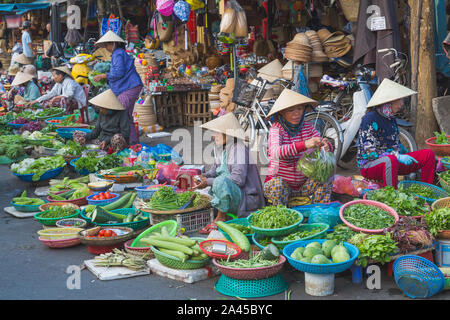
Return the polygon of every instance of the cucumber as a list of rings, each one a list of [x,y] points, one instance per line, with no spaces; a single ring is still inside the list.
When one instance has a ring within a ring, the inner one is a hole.
[[[129,223],[133,221],[133,218],[135,214],[134,212],[130,212],[123,221],[123,223]]]
[[[197,256],[191,256],[190,259],[193,260],[203,260],[209,257],[205,254],[203,253]]]
[[[124,208],[124,206],[129,199],[129,198],[131,195],[131,193],[127,193],[121,197],[117,200],[111,203],[104,206],[103,207],[105,210],[110,211],[112,210]]]
[[[260,254],[261,258],[265,260],[278,260],[280,253],[279,254],[279,249],[273,244],[269,244],[265,247],[264,247]]]
[[[162,252],[175,257],[178,258],[184,262],[186,261],[188,257],[185,253],[178,251],[161,248],[158,248],[158,250]]]
[[[91,217],[92,222],[103,223],[107,223],[108,221],[112,221],[116,222],[121,223],[126,216],[115,213],[110,212],[106,210],[102,207],[101,206],[97,206],[93,212],[92,215],[92,219]]]
[[[158,248],[159,249],[160,247],[166,249],[178,251],[180,251],[189,255],[192,255],[194,252],[191,248],[187,247],[187,246],[172,242],[167,241],[163,241],[155,239],[153,237],[149,237],[147,238],[143,238],[139,241],[146,243]]]
[[[170,234],[165,226],[164,225],[161,229],[161,234],[164,236],[170,236]]]
[[[134,201],[137,195],[137,193],[133,193],[135,192],[131,193],[129,194],[131,194],[129,200],[128,198],[128,202],[122,207],[125,208],[132,208],[133,206]]]
[[[170,236],[153,236],[152,234],[151,238],[153,239],[180,244],[185,246],[190,247],[194,246],[196,243],[196,241],[191,239],[186,239],[178,238]]]
[[[245,252],[249,252],[250,248],[250,243],[248,239],[245,235],[245,234],[222,221],[217,221],[216,223],[218,227],[222,229],[224,232],[228,234],[233,242],[237,245]]]
[[[66,199],[70,198],[74,193],[77,190],[73,189],[68,191],[67,191],[63,193],[58,194],[57,196],[62,197]],[[52,199],[53,198],[57,195],[52,195]]]

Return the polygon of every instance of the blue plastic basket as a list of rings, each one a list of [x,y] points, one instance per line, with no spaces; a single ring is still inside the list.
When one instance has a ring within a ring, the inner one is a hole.
[[[88,175],[93,172],[90,171],[86,169],[78,170],[75,165],[75,162],[81,158],[77,158],[75,159],[74,159],[69,162],[70,166],[72,166],[77,173],[81,175]]]
[[[293,253],[295,249],[299,247],[303,247],[310,243],[314,242],[318,242],[321,244],[327,240],[322,239],[318,240],[312,240],[300,241],[292,243],[283,248],[283,254],[288,260],[291,265],[297,270],[309,273],[316,274],[333,274],[342,272],[350,268],[359,255],[359,249],[355,246],[347,242],[343,242],[350,255],[350,259],[344,262],[339,263],[321,264],[315,264],[298,261],[298,260],[291,258],[291,254]]]
[[[309,217],[310,215],[314,210],[314,209],[328,207],[336,207],[338,208],[343,205],[339,202],[332,202],[324,204],[320,203],[300,206],[290,208],[301,213],[305,217]]]
[[[272,243],[272,238],[271,236],[267,236],[256,233],[255,232],[252,236],[252,243],[256,245],[258,248],[262,249],[266,246],[260,243],[261,239],[267,238],[268,242],[269,243],[267,244]],[[278,248],[282,250],[282,248],[277,246]]]
[[[445,285],[445,276],[435,264],[428,260],[422,257],[414,255],[405,255],[396,259],[393,265],[393,271],[395,280],[400,289],[404,292],[404,294],[411,298],[428,298],[438,293],[444,289]]]
[[[72,139],[73,137],[73,133],[76,131],[81,131],[86,133],[86,134],[91,132],[91,130],[90,129],[78,128],[58,128],[60,129],[56,129],[56,133],[61,137],[67,139]]]
[[[151,198],[155,192],[159,190],[159,188],[157,187],[149,189],[145,189],[150,186],[146,185],[148,186],[144,186],[136,187],[135,189],[137,192],[137,197],[141,199],[146,200]],[[175,186],[170,186],[168,187],[172,187],[173,190],[176,191],[177,187]]]
[[[18,129],[24,126],[24,124],[16,124],[9,122],[8,125],[13,128],[16,129]]]
[[[434,194],[434,198],[429,198],[421,196],[417,194],[415,194],[416,196],[425,200],[426,200],[429,205],[432,205],[436,200],[450,196],[445,190],[434,185],[429,184],[427,183],[416,181],[402,181],[398,183],[398,188],[402,187],[406,189],[413,184],[420,185],[432,190]]]
[[[58,168],[48,171],[42,175],[38,181],[33,181],[32,178],[34,174],[26,174],[22,175],[15,173],[12,174],[16,176],[20,179],[27,182],[36,182],[48,180],[53,178],[57,176],[63,172],[64,167],[59,167],[61,168]]]
[[[445,157],[441,159],[440,160],[440,161],[447,170],[450,170],[450,157]]]
[[[40,211],[39,207],[42,205],[23,205],[17,204],[12,201],[10,203],[17,211],[24,212],[38,212]],[[46,203],[50,202],[46,200],[42,200]]]
[[[116,201],[120,198],[120,195],[117,193],[109,193],[116,196],[115,198],[102,200],[92,200],[93,197],[101,193],[99,192],[95,193],[90,195],[91,196],[86,197],[86,201],[87,200],[89,205],[97,205],[101,206],[109,204]]]

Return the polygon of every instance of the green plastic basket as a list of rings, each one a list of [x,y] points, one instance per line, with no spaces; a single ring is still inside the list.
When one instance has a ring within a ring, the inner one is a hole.
[[[15,160],[5,156],[0,156],[0,165],[9,165],[15,162],[19,162],[29,157],[26,155]]]
[[[148,213],[142,212],[142,214],[148,219],[143,220],[130,222],[126,223],[113,223],[115,224],[95,223],[96,222],[92,223],[99,226],[103,226],[112,227],[110,226],[119,227],[128,227],[133,229],[134,230],[138,230],[143,228],[150,224],[150,218]],[[122,208],[124,209],[119,209],[111,210],[112,214],[113,213],[121,214],[126,216],[127,215],[131,212],[135,213],[137,209],[131,208]]]
[[[287,245],[294,242],[299,241],[314,239],[318,239],[322,238],[322,235],[326,234],[330,227],[328,224],[322,223],[313,223],[311,224],[302,224],[297,227],[297,228],[290,233],[294,233],[298,231],[305,231],[305,230],[309,231],[316,228],[320,228],[323,230],[311,236],[310,236],[295,240],[285,241],[280,240],[285,236],[274,237],[273,236],[271,240],[278,248],[283,248]]]
[[[167,220],[162,222],[161,222],[152,226],[143,232],[137,237],[136,238],[131,245],[131,247],[146,247],[149,245],[141,243],[140,244],[140,239],[141,239],[150,235],[151,233],[158,232],[165,226],[168,230],[170,235],[175,236],[177,232],[178,228],[178,223],[174,220]]]
[[[188,270],[201,268],[210,262],[211,258],[209,257],[202,260],[187,260],[184,262],[178,258],[167,254],[160,251],[155,247],[151,246],[151,250],[152,250],[157,260],[162,264],[170,268],[175,269]],[[206,238],[194,237],[189,238],[191,239],[201,241],[206,240]]]
[[[252,243],[256,245],[258,248],[262,249],[270,243],[272,243],[272,237],[263,235],[256,233],[255,232],[252,236]],[[267,239],[269,243],[265,244],[263,244],[261,240],[264,240],[262,239]],[[281,248],[279,247],[279,249],[283,249]]]
[[[34,215],[34,218],[39,222],[44,225],[51,226],[56,226],[56,222],[62,219],[75,218],[77,218],[79,215],[81,211],[79,210],[77,210],[75,214],[63,217],[53,218],[41,218],[40,216],[46,212],[48,211],[46,211],[40,212]]]
[[[47,116],[37,116],[36,114],[36,119],[39,120],[45,120],[54,118],[63,116],[64,115],[64,111],[63,111],[59,112],[59,113]]]
[[[299,221],[294,224],[293,225],[282,228],[274,229],[264,229],[256,227],[251,224],[251,220],[253,216],[253,215],[258,213],[258,211],[254,213],[249,215],[247,219],[248,219],[250,227],[257,233],[262,235],[271,236],[273,237],[286,235],[290,233],[302,222],[304,218],[302,214],[299,212],[295,210],[291,209],[286,209],[288,210],[292,212],[293,212],[299,216]]]
[[[230,278],[224,275],[221,275],[215,286],[216,291],[228,296],[246,298],[256,298],[274,295],[281,293],[288,289],[289,285],[281,275],[278,274],[273,277],[259,280],[242,280]]]
[[[249,225],[247,218],[239,218],[231,220],[225,222],[225,223],[230,224],[235,224],[242,225],[248,227]],[[225,232],[220,228],[217,229],[225,236],[228,241],[232,242],[232,241],[228,234]],[[250,242],[250,244],[253,244],[253,233],[249,234],[245,234],[246,236]]]

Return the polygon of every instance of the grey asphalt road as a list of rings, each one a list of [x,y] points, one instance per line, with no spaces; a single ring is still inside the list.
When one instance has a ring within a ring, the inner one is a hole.
[[[87,269],[81,270],[79,288],[70,288],[74,274],[67,271],[73,266],[81,266],[85,260],[93,259],[93,256],[84,245],[63,249],[51,249],[39,242],[37,232],[42,226],[32,218],[18,219],[0,210],[0,235],[2,244],[0,248],[0,300],[13,300],[17,299],[34,300],[40,299],[63,300],[88,300],[92,299],[111,300],[183,300],[191,299],[204,300],[236,300],[236,297],[226,296],[215,290],[215,285],[219,278],[218,276],[192,284],[188,284],[178,281],[165,278],[154,274],[132,278],[108,281],[101,281]],[[336,275],[334,294],[326,297],[313,297],[305,293],[304,274],[285,264],[281,274],[289,284],[287,291],[279,294],[257,299],[262,300],[286,300],[286,292],[290,292],[290,300],[302,299],[307,300],[379,300],[408,299],[397,287],[392,276],[388,278],[385,266],[381,271],[381,290],[369,290],[366,285],[366,280],[359,284],[353,284],[350,271]],[[9,170],[8,166],[0,166],[0,204],[2,208],[8,206],[12,198],[26,189],[31,196],[36,188],[18,179]],[[150,144],[163,143],[174,145],[173,141],[167,138],[151,141],[143,140]],[[446,299],[450,297],[446,291],[434,297],[434,299]]]

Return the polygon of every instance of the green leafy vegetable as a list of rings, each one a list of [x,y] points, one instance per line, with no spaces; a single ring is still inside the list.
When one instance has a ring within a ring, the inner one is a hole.
[[[326,182],[334,175],[336,166],[336,160],[333,153],[329,152],[322,151],[321,149],[316,149],[313,153],[309,155],[305,152],[304,157],[300,158],[298,162],[297,167],[305,176],[319,182],[324,183]]]
[[[437,236],[438,232],[442,230],[450,230],[450,210],[449,206],[444,208],[436,209],[434,210],[429,214],[425,216],[425,220],[429,228],[429,230],[433,236]]]
[[[437,144],[441,144],[446,145],[450,144],[450,142],[445,132],[438,133],[440,132],[434,132],[434,133],[436,137],[435,143]]]
[[[357,246],[360,252],[356,264],[361,266],[366,267],[370,261],[378,262],[384,264],[390,261],[390,255],[398,252],[397,244],[391,237],[389,233],[385,235],[377,235],[357,234],[351,238],[349,242]]]
[[[389,227],[395,223],[395,218],[386,211],[375,206],[371,206],[362,204],[357,204],[347,207],[343,214],[344,219],[353,225],[360,228],[372,230],[383,229]]]
[[[290,210],[284,206],[280,205],[278,206],[268,206],[256,212],[252,216],[251,221],[251,225],[258,228],[267,229],[277,229],[287,227],[292,225],[298,222],[300,218],[297,212],[293,210]]]

